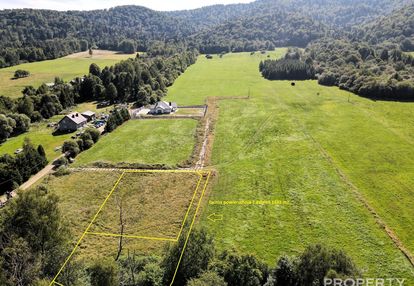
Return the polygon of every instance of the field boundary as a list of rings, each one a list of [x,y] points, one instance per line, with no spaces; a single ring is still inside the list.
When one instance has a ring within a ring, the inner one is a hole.
[[[190,212],[193,206],[195,198],[200,188],[201,182],[204,177],[207,176],[206,180],[203,186],[200,198],[198,201],[196,209],[192,218],[185,242],[178,261],[170,286],[173,285],[177,273],[191,233],[203,198],[211,175],[211,171],[189,170],[132,170],[118,169],[121,173],[111,190],[105,199],[81,236],[57,273],[49,285],[50,286],[56,285],[61,286],[65,286],[58,282],[57,279],[65,268],[83,240],[88,235],[94,235],[106,237],[123,237],[139,239],[157,240],[162,241],[177,242],[182,234]],[[141,236],[135,236],[115,234],[109,233],[89,232],[91,227],[103,209],[109,199],[117,188],[126,173],[193,173],[199,175],[199,179],[188,208],[182,222],[180,230],[176,238],[165,238]],[[107,169],[104,171],[114,171],[117,169]],[[90,171],[96,171],[95,169]]]

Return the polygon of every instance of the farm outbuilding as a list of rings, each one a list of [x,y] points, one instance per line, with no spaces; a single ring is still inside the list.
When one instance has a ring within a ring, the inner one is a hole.
[[[81,114],[81,115],[86,118],[88,122],[96,120],[96,113],[91,111],[86,111]]]
[[[62,132],[72,132],[77,130],[82,127],[87,123],[87,119],[79,113],[78,112],[74,112],[65,116],[58,124],[58,130]]]

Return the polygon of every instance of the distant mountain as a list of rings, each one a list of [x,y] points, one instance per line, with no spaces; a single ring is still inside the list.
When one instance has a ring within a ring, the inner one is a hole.
[[[180,42],[199,49],[205,52],[254,50],[288,45],[303,46],[314,40],[327,35],[339,37],[356,25],[369,22],[413,2],[413,0],[364,0],[258,0],[249,4],[215,5],[193,10],[169,12],[158,12],[141,6],[123,6],[105,10],[60,12],[48,10],[20,9],[0,11],[0,67],[13,65],[26,61],[35,61],[55,58],[79,51],[95,45],[101,48],[118,50],[125,39],[132,40],[140,50],[146,50],[152,45],[159,43]]]
[[[195,47],[204,53],[237,52],[246,51],[269,50],[283,46],[292,46],[305,47],[308,43],[329,33],[329,28],[325,25],[296,13],[289,13],[279,10],[259,16],[252,16],[230,21],[224,24],[214,27],[209,30],[201,32],[190,38]]]
[[[254,2],[246,4],[214,5],[192,10],[166,12],[167,15],[185,20],[195,26],[197,30],[201,30],[210,27],[222,24],[225,22],[247,17],[260,16],[263,12],[270,13],[280,10],[289,13],[297,13],[330,26],[341,27],[350,27],[376,18],[380,16],[388,14],[395,10],[412,3],[412,0],[367,0],[363,1],[357,0],[258,0]]]

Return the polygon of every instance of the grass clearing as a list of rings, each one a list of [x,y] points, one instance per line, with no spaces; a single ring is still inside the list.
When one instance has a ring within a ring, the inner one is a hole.
[[[148,171],[132,172],[102,171],[98,172],[78,171],[60,177],[50,176],[43,181],[50,191],[58,196],[60,209],[69,223],[73,236],[73,245],[84,232],[85,235],[75,249],[74,255],[70,257],[69,263],[74,259],[82,262],[85,267],[100,259],[111,259],[117,257],[120,238],[114,236],[123,233],[122,244],[122,255],[132,254],[155,255],[161,255],[167,243],[176,243],[179,237],[187,233],[189,225],[194,219],[208,182],[207,174],[203,174],[193,171]],[[70,268],[64,267],[62,272],[57,276],[57,281],[71,275]],[[125,232],[121,233],[121,221],[120,217],[121,209]],[[111,236],[98,234],[94,231],[105,232]],[[93,221],[91,228],[86,233],[87,227]],[[144,235],[154,236],[154,240]],[[96,214],[96,220],[92,221]],[[101,212],[97,213],[100,208]]]
[[[189,207],[201,176],[194,173],[159,173],[135,172],[133,173],[125,173],[117,188],[106,203],[104,208],[91,228],[90,232],[115,234],[120,232],[120,218],[121,209],[124,223],[124,235],[133,236],[141,236],[161,238],[171,238],[175,239],[179,234],[184,220],[186,211]]]
[[[120,54],[116,52],[108,51],[96,50],[92,57],[86,52],[78,53],[57,59],[38,62],[21,64],[16,66],[0,69],[0,95],[16,98],[22,96],[21,91],[27,86],[31,85],[36,88],[42,84],[42,83],[53,82],[56,75],[66,81],[72,80],[73,78],[84,75],[88,73],[90,64],[95,63],[102,68],[106,66],[110,66],[120,61],[128,58],[135,57],[135,55],[125,54]],[[13,80],[14,72],[19,69],[30,71],[30,76],[26,78],[15,80]]]
[[[80,154],[76,161],[76,166],[87,165],[99,161],[103,161],[113,163],[132,163],[176,165],[188,159],[192,152],[195,139],[197,121],[192,119],[149,119],[147,120],[131,120],[118,128],[113,132],[104,137],[95,145],[89,150]]]
[[[220,249],[235,248],[243,252],[254,253],[272,265],[279,256],[286,254],[299,254],[308,244],[321,243],[344,250],[352,257],[367,277],[405,277],[408,284],[414,283],[413,267],[379,226],[372,215],[356,197],[337,173],[336,168],[340,168],[347,177],[410,251],[414,253],[413,237],[414,233],[414,197],[410,187],[414,182],[414,153],[413,149],[414,137],[413,103],[374,102],[338,89],[320,86],[314,81],[296,82],[296,87],[292,87],[288,81],[268,81],[262,78],[258,69],[259,62],[267,55],[241,53],[208,60],[203,57],[182,76],[176,82],[169,92],[167,99],[182,104],[202,104],[207,96],[244,96],[250,93],[250,100],[239,100],[235,99],[219,101],[219,118],[216,126],[212,162],[220,174],[210,196],[210,201],[243,200],[286,200],[290,205],[208,205],[201,223],[212,232]],[[223,214],[223,221],[213,222],[206,218],[212,213]],[[321,148],[332,158],[333,166],[323,155]],[[272,56],[283,55],[285,50],[277,50]]]

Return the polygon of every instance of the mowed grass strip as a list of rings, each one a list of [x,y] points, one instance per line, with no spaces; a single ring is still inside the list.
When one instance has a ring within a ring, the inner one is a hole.
[[[33,85],[36,88],[43,83],[49,82],[53,82],[55,77],[63,78],[65,81],[69,81],[76,77],[85,75],[89,73],[89,66],[93,63],[95,63],[102,68],[106,66],[110,66],[122,60],[135,57],[135,55],[123,54],[118,54],[117,52],[96,50],[92,57],[86,52],[78,53],[61,58],[53,60],[21,64],[16,66],[0,69],[0,95],[2,95],[14,98],[22,96],[21,91],[27,86]],[[30,77],[14,80],[13,81],[14,72],[19,69],[30,71]]]
[[[150,119],[146,120],[131,120],[119,127],[113,132],[105,136],[95,145],[89,150],[82,153],[77,157],[76,166],[86,165],[100,161],[114,163],[123,163],[164,164],[173,166],[182,162],[189,158],[192,152],[194,146],[197,120],[191,119]]]
[[[321,243],[344,250],[351,255],[367,277],[403,277],[414,284],[414,274],[412,266],[376,222],[373,216],[357,198],[335,169],[340,169],[374,208],[385,222],[394,230],[406,246],[412,249],[413,225],[413,197],[409,187],[414,183],[412,146],[414,125],[411,115],[414,111],[413,103],[374,102],[338,89],[320,86],[314,81],[297,82],[294,88],[288,81],[268,81],[262,78],[258,70],[258,65],[263,56],[244,53],[227,55],[220,59],[206,60],[202,59],[178,79],[179,87],[170,89],[170,100],[183,101],[187,104],[202,103],[207,95],[234,96],[247,95],[250,89],[251,100],[224,100],[219,102],[219,119],[216,126],[212,161],[220,176],[210,196],[210,201],[243,200],[287,200],[290,205],[225,205],[208,205],[201,221],[215,236],[220,249],[236,248],[244,252],[254,253],[269,263],[274,263],[277,258],[285,254],[299,254],[308,244]],[[206,218],[212,213],[223,214],[223,221],[213,222]],[[333,165],[323,154],[322,149],[333,159]],[[279,50],[274,53],[282,55],[284,50]]]
[[[140,236],[158,238],[170,238],[175,239],[179,234],[187,211],[193,198],[196,194],[198,183],[203,178],[196,173],[190,172],[181,173],[173,172],[161,173],[140,172],[136,173],[125,173],[117,188],[107,202],[94,224],[91,228],[90,232],[115,234],[120,234],[121,226],[120,216],[122,215],[124,230],[123,234],[130,236]]]

